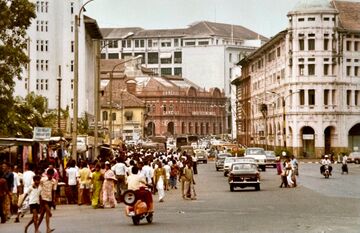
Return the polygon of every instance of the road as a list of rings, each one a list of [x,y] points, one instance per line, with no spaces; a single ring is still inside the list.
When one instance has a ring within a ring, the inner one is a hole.
[[[51,224],[59,233],[103,233],[124,232],[149,233],[153,232],[160,233],[176,232],[180,233],[203,232],[209,233],[264,232],[278,233],[297,232],[325,233],[332,232],[360,233],[360,165],[351,165],[349,175],[340,175],[340,165],[334,165],[333,176],[327,180],[320,176],[318,164],[301,164],[300,169],[299,184],[298,188],[279,188],[279,178],[275,173],[275,169],[269,168],[262,175],[261,191],[256,192],[251,188],[230,193],[227,181],[222,172],[216,172],[213,163],[198,165],[199,174],[196,176],[198,200],[192,201],[182,200],[179,190],[172,190],[166,193],[165,202],[155,204],[154,224],[148,224],[142,221],[140,226],[133,226],[130,218],[125,216],[123,203],[119,205],[114,209],[102,209],[94,210],[87,206],[61,205],[53,213]],[[0,225],[0,233],[13,233],[23,232],[24,225],[29,220],[29,216],[25,216],[20,223],[8,223]],[[46,232],[44,222],[41,227],[41,232]]]

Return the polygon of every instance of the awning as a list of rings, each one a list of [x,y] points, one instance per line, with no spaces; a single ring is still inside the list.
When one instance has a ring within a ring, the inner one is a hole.
[[[167,58],[171,58],[172,57],[172,53],[160,53],[160,59]]]
[[[131,111],[125,111],[124,116],[128,118],[131,118],[133,116],[133,112]]]

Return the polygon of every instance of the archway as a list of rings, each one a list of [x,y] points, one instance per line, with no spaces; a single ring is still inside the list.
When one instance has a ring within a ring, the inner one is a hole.
[[[214,121],[213,125],[212,129],[213,127],[213,135],[216,135],[216,123]]]
[[[198,128],[198,123],[196,121],[195,126],[195,135],[198,135],[199,134],[198,130],[199,126]]]
[[[174,122],[169,122],[167,126],[167,132],[172,135],[174,135],[175,131],[175,129]]]
[[[355,125],[349,130],[348,139],[348,145],[349,149],[354,150],[359,150],[360,148],[360,123],[359,123]]]
[[[333,151],[331,151],[332,144],[332,140],[334,133],[335,130],[334,127],[331,126],[327,127],[324,131],[324,140],[325,146],[324,144],[325,154],[329,154]]]
[[[188,133],[191,134],[193,133],[192,125],[190,121],[188,124]]]
[[[210,129],[210,124],[207,122],[205,126],[205,134],[208,135],[209,135]]]
[[[303,146],[303,157],[313,157],[315,154],[315,132],[313,128],[308,126],[306,126],[301,129],[301,138]]]
[[[204,127],[205,129],[204,124],[203,122],[201,123],[200,124],[200,135],[204,135]]]
[[[185,122],[182,122],[181,131],[182,134],[186,134],[186,126]]]
[[[150,136],[155,136],[155,126],[154,122],[149,122],[147,126],[147,135]]]

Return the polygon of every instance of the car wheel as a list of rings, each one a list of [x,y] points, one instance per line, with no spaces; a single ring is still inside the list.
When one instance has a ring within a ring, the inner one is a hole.
[[[266,170],[266,166],[262,166],[264,167],[261,167],[261,170],[265,172]]]
[[[219,169],[220,168],[216,167],[216,171],[219,171]]]
[[[133,216],[132,219],[134,225],[139,225],[140,221],[140,220],[137,216]]]
[[[234,190],[234,186],[232,185],[230,185],[230,191],[233,192]]]
[[[153,219],[153,214],[151,213],[149,213],[147,217],[146,218],[146,219],[148,223],[152,223]]]
[[[224,172],[224,177],[227,177],[227,172]]]
[[[204,161],[204,164],[207,164],[207,161]]]
[[[260,191],[260,184],[257,184],[255,187],[256,192],[257,191]]]
[[[137,200],[136,199],[135,191],[131,190],[126,190],[123,195],[124,203],[127,205],[131,206],[135,204]]]
[[[276,163],[274,166],[273,164],[273,168],[276,168],[277,167]]]

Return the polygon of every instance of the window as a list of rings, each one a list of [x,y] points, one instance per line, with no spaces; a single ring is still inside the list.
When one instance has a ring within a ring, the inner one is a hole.
[[[301,64],[299,66],[299,75],[302,76],[304,75],[304,66],[305,65]]]
[[[36,81],[36,90],[39,90],[39,86],[40,80],[38,78]]]
[[[310,89],[309,91],[308,89],[308,98],[309,96],[308,103],[310,105],[315,105],[315,91],[314,89]]]
[[[71,41],[71,53],[75,52],[74,51],[74,41]]]
[[[229,53],[229,61],[231,64],[232,60],[232,53]]]
[[[305,104],[305,97],[304,93],[305,95],[304,90],[300,90],[299,94],[300,98],[299,99],[300,103],[298,104],[303,105]]]
[[[45,60],[45,70],[48,71],[49,61],[50,60]]]
[[[308,50],[315,50],[315,39],[308,39]]]
[[[158,53],[148,53],[148,64],[158,64]]]
[[[161,68],[161,75],[172,75],[172,68]]]
[[[165,104],[161,107],[163,107],[163,112],[166,112],[167,110],[167,106]]]
[[[330,90],[326,89],[324,91],[324,105],[329,105],[329,91]]]
[[[49,5],[48,7],[48,2],[45,2],[45,12],[48,13],[48,9]]]
[[[116,113],[112,113],[112,121],[116,121]]]
[[[183,68],[178,67],[174,68],[174,75],[182,76],[182,69]]]
[[[351,66],[347,66],[346,69],[346,75],[349,76],[351,75]]]
[[[49,41],[47,39],[45,42],[45,51],[48,51],[48,47]]]
[[[280,57],[281,55],[281,48],[279,46],[277,49],[277,57]]]
[[[140,40],[135,40],[135,48],[139,48],[140,46]]]
[[[75,80],[71,79],[71,90],[75,89],[74,88],[74,81]]]
[[[75,61],[71,60],[70,71],[73,72],[74,70],[74,62]]]
[[[325,38],[324,41],[324,50],[328,50],[329,48],[329,39]]]
[[[359,51],[359,46],[360,42],[359,41],[355,41],[354,44],[354,51]]]
[[[324,64],[324,71],[323,69],[324,76],[330,75],[329,74],[329,64]]]
[[[348,106],[351,105],[351,90],[347,90],[346,97],[346,102]]]
[[[48,90],[48,80],[46,78],[45,83],[45,90]]]
[[[299,50],[302,51],[304,50],[304,39],[299,39]]]
[[[174,39],[174,47],[179,47],[179,39]]]
[[[315,21],[315,17],[311,17],[307,19],[309,20],[307,21]]]
[[[303,22],[304,20],[304,18],[298,18],[298,22]]]
[[[152,47],[152,40],[150,40],[152,39],[148,40],[148,47]]]
[[[103,119],[103,121],[107,121],[108,119],[108,112],[107,111],[103,111],[102,117]]]
[[[131,40],[129,39],[127,40],[122,40],[122,47],[125,48],[131,48]]]
[[[185,44],[185,46],[195,46],[195,41],[186,41]]]
[[[355,102],[355,106],[358,106],[359,104],[359,91],[357,90],[355,90],[355,100],[354,98]]]
[[[355,66],[354,69],[354,76],[357,77],[359,76],[359,66]]]
[[[329,17],[324,17],[324,21],[329,21],[330,20]]]
[[[108,59],[119,59],[119,53],[109,53],[108,55]]]
[[[198,44],[201,45],[209,45],[209,41],[199,41]]]
[[[71,2],[70,10],[71,14],[74,14],[74,2]]]
[[[162,42],[161,43],[161,47],[171,47],[171,41],[164,41]]]
[[[174,63],[177,64],[181,64],[182,62],[182,52],[174,52]]]
[[[351,50],[351,41],[346,41],[346,50],[349,51]]]
[[[172,58],[171,57],[169,58],[161,58],[160,60],[162,65],[163,64],[171,64],[172,62]]]
[[[315,64],[308,64],[308,75],[315,75]]]
[[[48,21],[45,21],[45,31],[48,32]]]

